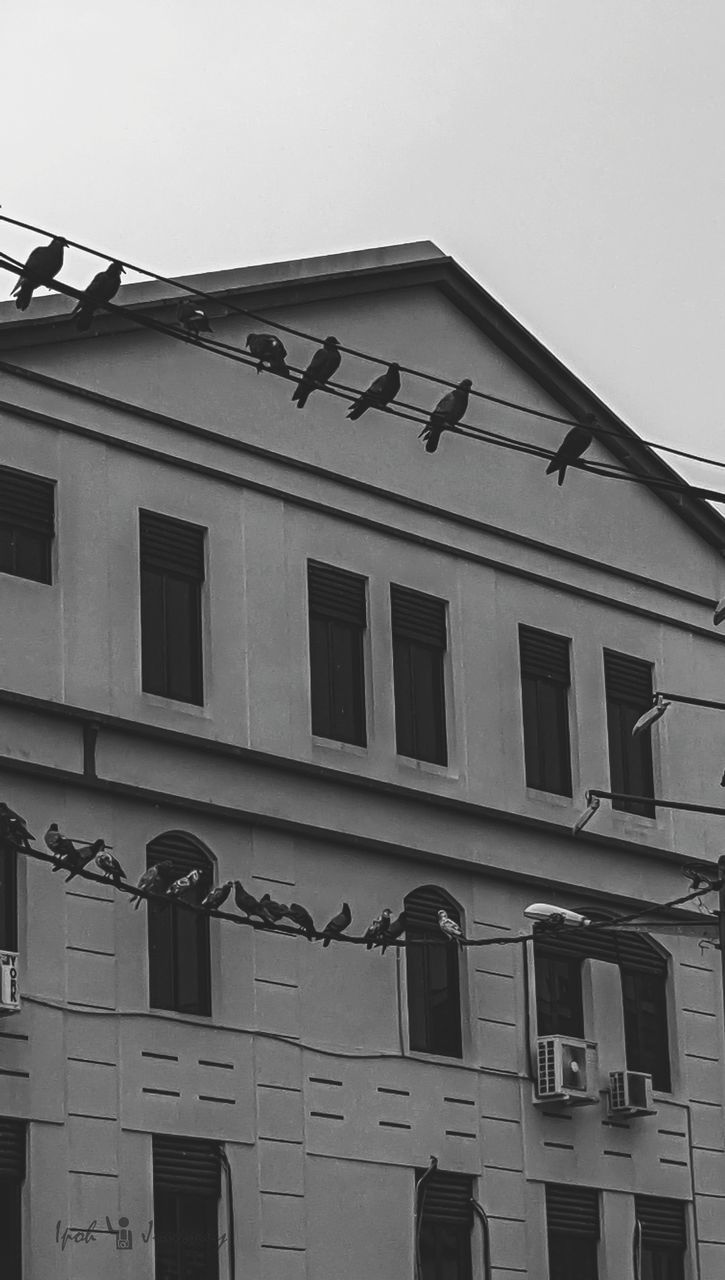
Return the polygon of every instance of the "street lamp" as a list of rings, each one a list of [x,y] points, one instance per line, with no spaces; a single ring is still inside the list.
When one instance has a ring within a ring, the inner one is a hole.
[[[601,801],[597,796],[593,796],[591,792],[587,792],[585,797],[587,801],[587,807],[577,820],[572,830],[572,834],[576,834],[583,829],[595,814],[600,806]]]
[[[654,723],[662,717],[670,706],[671,702],[665,700],[662,694],[657,694],[654,706],[651,708],[639,718],[633,727],[631,733],[633,739],[643,732],[650,729]]]
[[[586,926],[592,923],[590,919],[579,913],[565,908],[545,903],[533,903],[525,908],[523,914],[527,918],[555,925],[563,924],[578,927]]]

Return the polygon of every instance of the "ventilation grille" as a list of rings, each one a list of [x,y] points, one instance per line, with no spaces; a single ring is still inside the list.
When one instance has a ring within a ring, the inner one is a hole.
[[[446,603],[436,598],[394,585],[391,588],[391,608],[392,630],[395,636],[427,645],[445,651],[447,643],[446,620]]]
[[[438,1222],[459,1223],[471,1226],[473,1219],[472,1196],[472,1178],[467,1175],[437,1171],[426,1177],[418,1192],[419,1200],[419,1208],[424,1222]],[[426,1172],[419,1169],[416,1176],[418,1180]]]
[[[52,537],[54,531],[54,482],[4,467],[0,471],[0,523],[19,527]]]
[[[640,659],[604,650],[604,661],[606,695],[608,699],[625,702],[637,706],[649,707],[653,698],[652,677],[652,665]]]
[[[407,931],[414,930],[422,930],[439,932],[438,919],[438,911],[443,908],[452,920],[460,924],[460,914],[455,906],[442,891],[434,887],[423,887],[415,890],[404,899],[405,918]]]
[[[547,1231],[552,1234],[566,1234],[599,1239],[600,1233],[598,1191],[593,1189],[554,1184],[546,1184],[546,1195]]]
[[[310,560],[307,567],[310,613],[327,617],[362,628],[366,627],[366,579],[351,572]]]
[[[670,1199],[642,1196],[635,1196],[635,1213],[641,1227],[643,1244],[684,1251],[687,1244],[685,1206],[683,1202]]]
[[[594,930],[563,930],[558,936],[548,935],[534,926],[536,954],[583,959],[588,958],[600,960],[618,965],[625,970],[663,976],[667,974],[667,958],[659,952],[645,935],[611,929],[597,934]]]
[[[219,1198],[221,1188],[220,1169],[220,1145],[206,1140],[186,1138],[173,1138],[153,1135],[153,1174],[155,1191],[169,1191],[184,1192]]]
[[[208,876],[212,875],[213,865],[208,856],[196,845],[181,833],[162,833],[147,846],[147,866],[151,867],[165,860],[172,861],[181,876],[195,869],[200,869]]]
[[[521,671],[523,676],[548,679],[568,687],[570,683],[570,643],[568,639],[520,624],[519,631],[519,640]]]
[[[26,1125],[24,1121],[8,1118],[0,1118],[0,1179],[11,1180],[18,1182],[24,1180],[26,1169]]]
[[[204,541],[205,531],[202,527],[145,511],[140,511],[140,553],[141,567],[152,571],[172,573],[199,582],[204,582]]]

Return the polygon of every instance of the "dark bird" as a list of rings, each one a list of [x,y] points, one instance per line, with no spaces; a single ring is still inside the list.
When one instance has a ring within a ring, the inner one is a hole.
[[[558,478],[557,482],[560,487],[563,483],[568,465],[582,456],[592,443],[593,434],[588,426],[577,425],[568,432],[559,448],[550,461],[546,469],[546,475],[558,472]],[[593,415],[587,415],[585,419],[587,423],[594,424],[595,420]]]
[[[374,380],[370,385],[352,405],[347,414],[349,420],[358,420],[369,408],[382,408],[395,399],[401,388],[400,369],[398,363],[391,363],[385,373]]]
[[[274,335],[249,333],[246,340],[246,346],[257,361],[257,374],[263,372],[265,362],[270,371],[288,377],[289,370],[286,364],[287,351],[280,339]]]
[[[313,919],[305,907],[294,902],[289,905],[287,912],[287,917],[297,924],[301,930],[310,941],[314,940],[317,934]]]
[[[71,318],[75,317],[77,330],[82,331],[88,330],[95,310],[112,299],[119,290],[121,282],[121,275],[126,271],[121,262],[113,260],[105,270],[95,275],[83,293],[71,314]]]
[[[0,837],[14,846],[26,849],[30,849],[30,842],[35,839],[28,830],[25,820],[11,809],[5,802],[0,801]]]
[[[389,908],[384,908],[380,916],[374,919],[366,931],[364,936],[366,943],[366,949],[370,950],[375,946],[380,945],[383,936],[386,932],[389,925],[392,913]]]
[[[437,449],[441,434],[445,429],[453,427],[461,420],[467,409],[472,380],[464,379],[458,384],[456,388],[442,397],[431,414],[429,421],[420,433],[419,438],[424,439],[427,452],[434,453]]]
[[[437,913],[439,927],[449,941],[457,942],[462,950],[464,939],[463,933],[459,924],[449,917],[445,910],[441,909]]]
[[[96,864],[103,873],[107,879],[112,881],[116,887],[120,886],[122,880],[126,879],[125,872],[116,858],[112,855],[104,850],[103,850],[96,855]]]
[[[166,892],[170,896],[177,896],[195,887],[202,879],[203,873],[200,869],[196,868],[187,874],[176,879],[168,888]]]
[[[220,885],[212,888],[206,895],[200,905],[207,910],[217,910],[226,901],[233,887],[233,881],[227,881]]]
[[[260,913],[260,905],[257,899],[246,891],[240,881],[234,881],[234,895],[236,906],[248,917],[255,916],[261,919],[265,918]]]
[[[101,837],[91,844],[74,849],[72,854],[63,859],[61,865],[71,873],[66,878],[66,883],[82,872],[85,867],[105,848],[105,841]]]
[[[271,899],[269,894],[265,893],[259,901],[259,911],[266,922],[274,925],[287,915],[289,909],[286,904],[279,903]]]
[[[385,954],[386,947],[392,942],[396,940],[405,932],[406,926],[405,912],[403,910],[394,921],[390,921],[381,939],[382,950],[381,954]]]
[[[136,887],[149,893],[164,893],[173,880],[176,873],[176,869],[173,862],[169,860],[165,860],[147,869],[141,876]],[[134,902],[134,909],[137,910],[142,900],[142,895],[132,895],[130,900]]]
[[[321,388],[337,370],[341,362],[341,355],[338,349],[339,345],[338,340],[334,337],[327,337],[324,341],[323,345],[314,355],[293,393],[292,400],[297,403],[298,409],[302,409],[313,390]]]
[[[182,298],[177,305],[177,321],[181,324],[185,331],[197,339],[201,332],[213,332],[212,327],[204,310],[193,298]]]
[[[57,823],[51,823],[43,839],[53,855],[57,860],[73,854],[75,850],[75,844],[80,842],[75,842],[69,838],[65,837],[59,830]],[[55,871],[62,869],[59,864],[52,869]]]
[[[352,920],[352,914],[348,903],[343,902],[341,911],[329,921],[322,932],[324,940],[323,947],[329,946],[331,939],[335,937],[339,937],[350,925]]]
[[[68,242],[59,237],[54,237],[49,244],[34,249],[30,254],[12,292],[12,296],[16,296],[16,307],[20,310],[24,310],[28,307],[35,289],[41,285],[49,286],[63,265],[64,249]]]

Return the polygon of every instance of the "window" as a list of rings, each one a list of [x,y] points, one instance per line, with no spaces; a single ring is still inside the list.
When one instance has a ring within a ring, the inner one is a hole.
[[[54,534],[54,482],[9,468],[1,467],[0,472],[0,572],[48,584],[52,582],[51,565],[51,553]]]
[[[654,1197],[635,1196],[635,1212],[639,1230],[640,1265],[640,1280],[685,1280],[684,1260],[687,1244],[685,1205],[680,1201]]]
[[[444,937],[439,928],[437,913],[442,907],[456,923],[461,923],[460,912],[445,892],[432,885],[414,890],[404,900],[407,946],[405,947],[410,1049],[427,1053],[460,1058],[462,1054],[461,1019],[459,981],[459,947]],[[434,940],[438,945],[414,945]]]
[[[444,682],[444,658],[447,642],[445,602],[426,595],[393,585],[391,589],[391,602],[396,739],[397,754],[442,765],[447,765],[447,751]]]
[[[0,1117],[0,1249],[2,1256],[2,1280],[21,1280],[22,1272],[22,1187],[26,1172],[26,1123],[21,1120]]]
[[[17,948],[17,853],[13,847],[7,845],[0,849],[0,947],[14,952]]]
[[[582,996],[581,959],[575,956],[560,955],[537,943],[535,947],[535,964],[537,1031],[538,1035],[563,1035],[581,1039],[584,1035],[583,1002]]]
[[[641,715],[651,707],[653,699],[652,665],[639,659],[605,650],[604,661],[611,790],[615,792],[644,797],[654,797],[651,734],[643,733],[633,740],[632,728]],[[646,800],[641,802],[620,800],[611,802],[613,808],[655,818],[655,807]]]
[[[209,917],[204,913],[187,910],[178,898],[160,897],[158,901],[151,897],[147,902],[150,995],[150,1007],[206,1016],[211,1014],[210,956]],[[204,873],[202,880],[184,896],[184,901],[198,904],[208,890],[212,877],[213,863],[199,843],[182,832],[170,832],[155,838],[147,848],[147,867],[169,860],[175,867],[174,879],[198,868]]]
[[[201,590],[204,579],[204,528],[141,510],[140,520],[141,620],[142,646],[142,687],[144,691],[172,699],[199,705],[203,704],[201,609]]]
[[[632,1070],[651,1074],[654,1088],[658,1090],[669,1091],[671,1087],[666,996],[666,967],[650,971],[643,971],[621,967],[627,1067]]]
[[[218,1144],[204,1140],[161,1136],[154,1135],[152,1140],[153,1164],[155,1280],[219,1280],[219,1249],[218,1208],[221,1191],[221,1151]]]
[[[598,1280],[598,1243],[600,1236],[598,1192],[593,1189],[547,1183],[545,1190],[549,1263],[549,1280]]]
[[[366,580],[358,575],[320,563],[308,562],[311,705],[312,734],[360,746],[366,745],[363,637],[366,626]]]
[[[417,1251],[421,1268],[420,1280],[472,1280],[471,1235],[473,1217],[472,1202],[472,1180],[470,1176],[436,1170],[426,1175],[426,1170],[416,1170],[417,1196]]]
[[[568,796],[572,795],[568,701],[570,684],[569,639],[521,625],[519,632],[526,784],[531,788]]]

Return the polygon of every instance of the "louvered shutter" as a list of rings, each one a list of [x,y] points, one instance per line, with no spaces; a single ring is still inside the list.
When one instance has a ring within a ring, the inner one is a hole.
[[[542,929],[534,927],[536,952],[557,956],[596,959],[619,965],[622,969],[666,976],[668,968],[667,958],[657,950],[644,935],[611,929],[597,933],[590,929],[579,933],[575,930],[566,930],[555,936]]]
[[[546,1184],[546,1199],[547,1226],[549,1234],[562,1234],[580,1236],[599,1240],[600,1230],[598,1192],[594,1189],[584,1188],[558,1184]]]
[[[199,847],[179,833],[170,832],[160,835],[151,842],[147,849],[147,865],[151,867],[164,860],[171,860],[177,868],[179,876],[186,875],[190,871],[198,868],[210,875],[213,869],[209,858]]]
[[[652,674],[652,664],[640,659],[606,650],[604,650],[604,660],[606,695],[608,699],[627,703],[638,706],[649,706],[653,697]]]
[[[393,635],[445,651],[447,644],[446,613],[446,602],[431,596],[392,584],[391,589],[391,614]]]
[[[472,1192],[472,1178],[466,1175],[437,1170],[427,1176],[418,1191],[418,1207],[424,1222],[441,1222],[464,1225],[470,1228],[473,1221]],[[417,1170],[417,1179],[422,1176],[423,1171]]]
[[[521,671],[523,676],[553,680],[558,684],[570,685],[570,641],[566,638],[531,627],[519,625],[519,640]]]
[[[359,628],[366,628],[366,579],[354,573],[314,561],[309,561],[307,566],[310,613],[348,623]]]
[[[406,930],[424,930],[438,932],[438,910],[444,909],[453,920],[460,924],[460,914],[458,910],[442,892],[434,887],[424,887],[415,890],[405,898],[404,905],[406,924]]]
[[[22,528],[51,538],[54,533],[54,482],[22,472],[2,467],[0,471],[0,523]]]
[[[687,1243],[685,1204],[680,1201],[656,1197],[635,1196],[635,1213],[641,1228],[643,1245],[680,1251],[685,1251]]]
[[[20,1182],[25,1178],[26,1168],[26,1136],[27,1126],[25,1121],[9,1118],[0,1118],[0,1179]]]
[[[191,1194],[219,1198],[221,1191],[221,1164],[219,1144],[204,1139],[180,1138],[154,1135],[152,1139],[154,1190]]]
[[[140,553],[141,567],[152,571],[177,575],[200,583],[204,581],[204,543],[205,529],[179,520],[145,511],[140,511]]]

